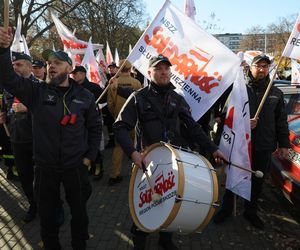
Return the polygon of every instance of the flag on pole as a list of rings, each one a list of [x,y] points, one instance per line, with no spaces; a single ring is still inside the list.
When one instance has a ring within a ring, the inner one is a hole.
[[[103,50],[100,48],[97,53],[96,56],[96,61],[98,62],[99,66],[100,66],[105,69],[107,68],[107,64],[105,60],[104,53],[103,55]]]
[[[82,66],[86,67],[87,73],[86,75],[89,81],[95,83],[99,85],[103,88],[105,85],[105,83],[103,83],[99,72],[99,68],[93,51],[93,46],[90,38],[84,57],[82,61]]]
[[[246,87],[246,82],[244,76],[242,67],[241,66],[234,82],[229,102],[224,126],[219,147],[229,161],[236,165],[241,166],[250,170],[251,168],[251,140],[250,115],[248,97]],[[236,167],[230,165],[226,167],[226,188],[245,199],[250,200],[251,194],[251,173]]]
[[[193,117],[197,120],[208,110],[227,88],[231,85],[235,78],[235,74],[240,64],[240,59],[229,49],[214,37],[199,27],[196,23],[175,7],[167,0],[163,6],[134,47],[127,59],[146,77],[148,70],[149,60],[154,56],[161,54],[168,57],[173,66],[171,68],[171,81],[174,85],[178,93],[182,95],[190,106]]]
[[[58,33],[64,45],[64,51],[67,52],[69,51],[72,54],[84,54],[86,49],[89,43],[78,39],[57,17],[52,13],[51,14],[52,18],[55,25]],[[96,50],[103,47],[103,45],[99,44],[93,44],[93,49]]]
[[[113,58],[110,48],[108,41],[106,43],[106,61],[109,66],[113,61]]]
[[[194,5],[194,0],[185,0],[184,3],[184,13],[189,17],[194,20],[195,20],[196,10],[195,3]]]
[[[22,21],[20,15],[18,15],[17,24],[17,26],[13,42],[11,46],[11,51],[17,52],[24,53],[30,56],[30,53],[27,45],[26,38],[21,34],[22,26]]]
[[[291,83],[294,84],[300,84],[300,65],[297,61],[292,59],[291,62]]]
[[[119,56],[117,48],[115,48],[115,59],[114,60],[117,66],[119,67]]]
[[[129,45],[129,55],[131,53],[132,49],[132,45],[130,43]]]
[[[288,41],[282,54],[282,56],[288,57],[294,59],[300,59],[300,14],[299,14],[293,29],[288,40]]]

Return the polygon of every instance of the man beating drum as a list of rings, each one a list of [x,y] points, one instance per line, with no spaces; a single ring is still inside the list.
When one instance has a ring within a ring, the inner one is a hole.
[[[225,157],[221,151],[211,141],[203,131],[200,125],[194,121],[191,115],[190,108],[182,96],[175,92],[175,87],[170,83],[171,73],[170,67],[172,66],[168,58],[162,55],[158,55],[150,59],[148,73],[151,79],[150,84],[142,89],[131,94],[127,101],[120,112],[113,126],[116,138],[127,155],[130,156],[134,164],[141,168],[143,159],[142,151],[152,144],[162,141],[167,142],[180,147],[187,147],[192,140],[204,147],[211,153],[218,164],[222,164]],[[145,249],[146,243],[146,237],[148,234],[138,229],[134,224],[131,229],[133,236],[134,249]],[[165,249],[178,249],[172,241],[172,233],[168,232],[160,232],[159,245]],[[135,145],[130,136],[130,131],[135,128],[137,145]]]

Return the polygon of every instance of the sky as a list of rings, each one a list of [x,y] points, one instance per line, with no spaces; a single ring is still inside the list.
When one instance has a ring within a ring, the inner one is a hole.
[[[270,24],[278,22],[280,17],[288,17],[294,14],[297,16],[300,11],[300,0],[252,0],[248,1],[242,0],[194,0],[196,8],[196,15],[195,20],[201,27],[205,28],[204,21],[212,23],[212,19],[210,17],[211,13],[214,13],[216,17],[214,23],[220,28],[210,32],[214,33],[246,33],[251,27],[259,25],[265,28]],[[164,0],[144,0],[146,11],[149,14],[151,21],[163,5]],[[170,0],[172,4],[176,6],[179,9],[183,11],[184,0]]]

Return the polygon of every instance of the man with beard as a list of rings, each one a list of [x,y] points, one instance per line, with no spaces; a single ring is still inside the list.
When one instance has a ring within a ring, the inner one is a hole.
[[[40,219],[41,235],[45,249],[61,249],[59,241],[59,226],[56,222],[56,210],[59,205],[60,185],[63,184],[65,190],[66,198],[70,208],[72,218],[71,225],[72,249],[86,249],[86,241],[89,237],[88,230],[88,218],[86,208],[86,204],[91,192],[91,187],[88,176],[88,167],[91,161],[95,159],[101,136],[101,121],[96,109],[94,96],[88,91],[84,89],[73,80],[68,78],[68,74],[72,71],[72,61],[65,52],[48,50],[42,53],[48,64],[49,83],[34,84],[31,80],[19,76],[14,72],[11,62],[9,47],[12,40],[11,29],[0,28],[0,64],[5,66],[0,67],[0,84],[8,91],[19,99],[31,111],[33,119],[33,132],[34,157],[36,166],[35,173],[35,184],[37,195],[37,202]]]

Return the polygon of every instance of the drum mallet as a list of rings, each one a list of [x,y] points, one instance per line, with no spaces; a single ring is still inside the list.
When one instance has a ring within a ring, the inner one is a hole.
[[[161,198],[159,194],[156,193],[153,186],[152,186],[150,178],[144,163],[142,161],[142,169],[144,174],[145,172],[146,177],[152,193],[151,198],[153,202],[158,202],[160,199]]]
[[[253,173],[257,178],[263,178],[264,175],[263,172],[256,170],[258,171],[256,171],[249,169],[246,168],[235,164],[231,162],[225,161],[227,160],[221,159],[227,164],[229,164],[235,167],[243,170],[246,171]]]

